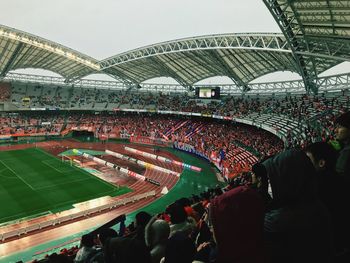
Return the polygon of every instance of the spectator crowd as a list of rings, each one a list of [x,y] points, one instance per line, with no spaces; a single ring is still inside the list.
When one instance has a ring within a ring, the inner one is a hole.
[[[2,113],[0,120],[0,135],[23,134],[53,134],[76,130],[91,131],[97,138],[102,134],[110,138],[147,137],[163,139],[173,144],[190,146],[209,159],[219,160],[220,165],[228,170],[228,185],[224,188],[216,187],[197,196],[183,197],[167,207],[165,211],[152,215],[144,211],[137,214],[134,223],[127,226],[121,224],[119,231],[113,228],[105,229],[96,234],[87,234],[82,237],[80,247],[63,250],[58,254],[49,255],[40,262],[150,262],[155,263],[190,262],[241,263],[314,262],[349,262],[349,213],[348,209],[350,176],[350,107],[349,93],[345,89],[338,97],[333,94],[315,96],[301,95],[266,98],[260,97],[227,97],[220,101],[200,102],[186,95],[140,94],[140,96],[122,91],[101,92],[97,90],[82,91],[78,90],[64,91],[60,89],[50,92],[39,87],[35,92],[41,95],[31,96],[33,105],[39,107],[54,105],[65,108],[88,109],[151,109],[188,112],[239,118],[257,118],[262,115],[281,116],[296,124],[301,136],[296,136],[291,129],[285,134],[284,142],[270,133],[258,128],[229,121],[161,114],[154,114],[102,112],[46,112]],[[243,151],[253,153],[257,158],[252,161],[236,158]],[[14,102],[23,94],[28,95],[28,91],[13,90],[11,97]]]
[[[186,263],[230,263],[235,262],[258,263],[302,263],[306,262],[343,263],[350,261],[349,222],[350,218],[348,209],[350,174],[350,111],[337,117],[334,124],[335,130],[335,138],[341,146],[337,151],[332,141],[311,143],[305,149],[288,149],[264,158],[254,165],[250,172],[244,172],[230,180],[225,187],[217,186],[199,194],[180,198],[166,207],[165,211],[152,215],[144,211],[138,212],[133,222],[126,227],[122,221],[119,225],[119,229],[106,227],[82,236],[80,246],[49,255],[45,258],[35,262],[71,262],[132,263],[136,262],[155,263],[181,262]]]

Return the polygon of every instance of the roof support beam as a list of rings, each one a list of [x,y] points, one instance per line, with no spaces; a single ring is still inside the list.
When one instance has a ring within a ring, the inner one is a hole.
[[[301,45],[299,38],[303,38],[304,37],[302,26],[300,22],[296,16],[287,17],[285,12],[287,9],[291,9],[295,15],[295,11],[293,7],[293,1],[283,1],[283,7],[278,0],[263,0],[265,4],[275,19],[286,38],[288,42],[293,53],[295,59],[299,66],[299,71],[304,83],[307,92],[312,92],[317,94],[318,90],[317,83],[316,85],[317,73],[314,69],[316,68],[313,59],[309,60],[299,53],[298,52],[308,51],[307,45]]]
[[[8,71],[10,71],[13,64],[20,53],[21,50],[23,46],[23,43],[19,42],[19,43],[15,49],[11,57],[8,61],[4,68],[0,74],[0,78],[1,77],[5,76]]]

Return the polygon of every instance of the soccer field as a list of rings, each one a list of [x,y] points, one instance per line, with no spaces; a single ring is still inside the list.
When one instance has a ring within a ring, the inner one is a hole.
[[[96,177],[74,166],[68,164],[40,149],[30,148],[29,149],[12,151],[4,151],[0,152],[0,200],[1,204],[0,215],[0,223],[34,215],[49,211],[56,212],[62,210],[73,208],[73,204],[93,199],[104,196],[116,196],[131,191],[128,187],[121,187],[119,188]]]

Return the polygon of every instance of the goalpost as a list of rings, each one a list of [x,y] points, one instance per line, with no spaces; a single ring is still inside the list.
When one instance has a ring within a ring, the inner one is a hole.
[[[64,155],[60,156],[63,158],[61,158],[62,162],[67,162],[67,160],[70,164],[70,166],[73,166],[73,160],[72,156]]]

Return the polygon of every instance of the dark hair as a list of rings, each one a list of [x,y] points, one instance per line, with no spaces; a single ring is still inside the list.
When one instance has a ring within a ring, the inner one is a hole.
[[[187,214],[185,210],[182,206],[177,203],[172,203],[174,204],[169,205],[166,210],[166,213],[169,214],[171,221],[172,224],[176,224],[184,222],[187,218]]]
[[[263,179],[267,178],[267,172],[265,166],[260,162],[258,163],[257,163],[252,166],[252,170],[256,176],[257,177],[263,178]]]
[[[190,206],[191,206],[191,203],[190,199],[184,197],[179,199],[175,202],[177,203],[183,207]]]
[[[202,217],[203,215],[206,211],[202,203],[200,202],[196,203],[192,205],[193,210],[197,213],[199,217]]]
[[[325,169],[330,171],[335,169],[335,165],[337,160],[337,153],[333,147],[327,143],[325,142],[317,142],[307,146],[304,150],[306,152],[310,152],[316,161],[325,160]]]
[[[91,234],[86,234],[82,236],[81,241],[81,245],[84,246],[89,247],[93,247],[94,245],[94,236]]]
[[[114,229],[110,228],[104,228],[106,229],[102,229],[99,234],[99,239],[102,245],[105,245],[107,238],[119,237],[118,236],[118,234]]]
[[[145,227],[150,220],[152,216],[149,213],[142,211],[138,213],[137,213],[135,217],[136,225],[138,227]]]
[[[336,121],[334,122],[340,125],[349,129],[350,129],[350,111],[346,112],[337,117]]]

